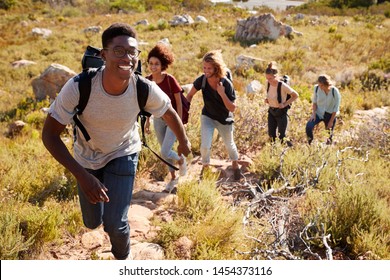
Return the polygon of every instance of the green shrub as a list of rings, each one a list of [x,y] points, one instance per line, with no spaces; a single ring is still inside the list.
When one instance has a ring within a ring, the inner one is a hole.
[[[380,165],[384,164],[384,161],[378,161],[366,160],[363,152],[346,150],[338,155],[338,164],[337,171],[339,178],[338,180],[333,179],[327,183],[333,186],[330,192],[325,193],[314,190],[308,192],[308,195],[304,203],[305,204],[303,216],[306,217],[306,223],[313,222],[316,226],[311,233],[313,237],[323,234],[330,234],[331,238],[331,247],[343,248],[344,252],[352,258],[357,258],[371,251],[373,255],[369,258],[377,259],[375,258],[385,259],[389,258],[389,244],[386,235],[383,234],[390,226],[390,216],[386,200],[379,199],[384,195],[378,195],[382,188],[387,192],[390,191],[389,187],[385,187],[382,183],[389,179],[387,174],[377,172]],[[377,181],[382,186],[373,189],[367,186],[372,186],[372,181]],[[322,242],[319,238],[318,241],[312,241],[317,246],[322,247]],[[321,224],[325,224],[325,233],[322,232]]]
[[[178,192],[178,205],[175,210],[178,215],[177,219],[170,223],[165,223],[161,225],[161,230],[154,241],[157,242],[165,248],[169,259],[176,259],[174,243],[179,237],[185,236],[194,242],[194,246],[191,259],[205,260],[216,259],[232,259],[235,254],[234,249],[246,247],[242,242],[243,236],[241,232],[241,215],[240,211],[234,210],[225,204],[217,190],[215,184],[218,175],[207,172],[204,177],[204,179],[197,187],[196,182],[190,182],[179,185]]]
[[[16,206],[9,202],[3,202],[2,206],[8,211],[0,211],[0,244],[1,242],[0,251],[0,259],[5,260],[15,260],[19,259],[21,254],[26,253],[32,245],[34,241],[34,237],[32,236],[26,238],[20,226],[20,220],[16,213],[16,207],[20,207],[20,205]]]
[[[328,32],[329,33],[335,33],[337,30],[337,26],[331,25],[333,26],[329,27]]]
[[[0,9],[8,10],[15,6],[17,3],[17,1],[15,0],[0,0]]]
[[[127,11],[145,12],[145,7],[142,0],[116,0],[112,2],[110,2],[110,10],[116,11],[117,12],[122,10]]]

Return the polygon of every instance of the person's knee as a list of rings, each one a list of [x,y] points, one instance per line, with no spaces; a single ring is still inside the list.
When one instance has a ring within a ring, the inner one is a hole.
[[[160,153],[161,151],[161,156],[164,158],[168,158],[170,153],[170,150],[166,149],[161,149]]]
[[[106,223],[108,224],[104,224],[104,231],[108,233],[110,237],[120,237],[128,234],[129,232],[129,224],[127,223],[116,224],[112,223]]]
[[[313,131],[314,127],[314,123],[309,121],[308,123],[307,121],[306,128],[306,133],[309,134]]]
[[[98,228],[102,223],[102,221],[85,221],[84,219],[83,223],[84,222],[85,227],[87,227],[87,228],[92,230]]]

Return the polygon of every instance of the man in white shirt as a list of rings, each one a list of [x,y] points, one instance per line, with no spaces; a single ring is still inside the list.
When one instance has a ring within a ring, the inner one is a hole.
[[[74,145],[74,158],[70,153],[61,139],[60,135],[67,124],[71,123],[76,112],[75,108],[79,101],[78,80],[72,78],[64,86],[56,99],[51,106],[43,130],[42,139],[45,146],[55,159],[71,172],[77,178],[80,201],[84,224],[89,228],[94,229],[103,223],[105,231],[109,234],[112,247],[111,251],[116,259],[127,259],[130,254],[130,230],[127,217],[130,204],[141,144],[138,131],[137,116],[140,110],[137,100],[137,94],[135,74],[139,53],[135,30],[130,25],[122,23],[114,23],[103,32],[101,56],[105,62],[105,67],[100,68],[91,81],[91,92],[87,106],[79,118],[81,122],[90,135],[90,141],[86,140],[78,127],[76,131],[76,141]],[[158,117],[162,117],[175,134],[179,142],[177,154],[187,156],[190,152],[190,145],[180,118],[172,107],[169,99],[166,95],[155,83],[151,83],[148,97],[144,110]]]

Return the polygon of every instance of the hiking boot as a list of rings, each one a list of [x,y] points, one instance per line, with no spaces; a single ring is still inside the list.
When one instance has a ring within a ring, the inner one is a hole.
[[[241,175],[241,171],[240,168],[236,168],[235,170],[234,168],[234,179],[235,181],[239,181],[241,177],[242,173]]]
[[[187,167],[186,158],[182,155],[181,154],[181,159],[183,160],[182,164],[179,164],[179,175],[181,176],[185,176],[187,172]]]
[[[332,143],[332,139],[328,138],[330,139],[327,139],[326,144],[327,145],[331,145]]]
[[[162,191],[165,193],[171,193],[175,194],[177,192],[178,178],[171,180],[166,186],[164,190]]]

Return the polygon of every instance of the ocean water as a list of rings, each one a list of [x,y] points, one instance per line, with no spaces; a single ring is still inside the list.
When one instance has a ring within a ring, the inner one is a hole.
[[[301,5],[305,3],[304,1],[297,1],[277,0],[250,0],[245,2],[241,1],[235,2],[237,1],[227,0],[210,0],[211,2],[216,3],[225,3],[232,4],[243,7],[244,8],[252,9],[257,6],[261,6],[264,5],[276,10],[285,10],[287,7],[292,6],[296,6]]]

